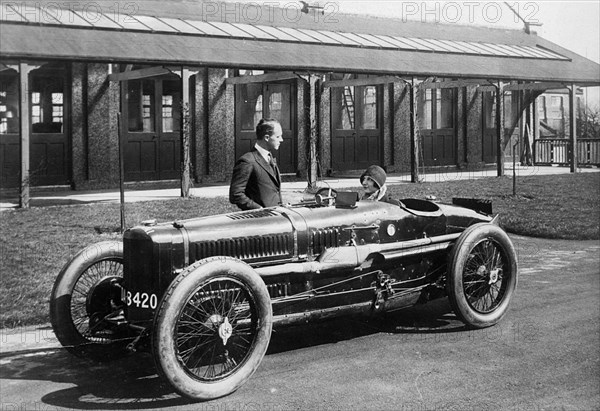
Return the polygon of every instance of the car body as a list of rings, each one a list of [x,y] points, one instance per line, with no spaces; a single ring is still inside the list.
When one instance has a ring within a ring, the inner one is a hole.
[[[59,340],[75,354],[100,359],[111,357],[127,348],[132,351],[148,346],[154,356],[159,371],[181,395],[200,400],[211,399],[231,393],[247,380],[256,369],[265,354],[273,327],[344,315],[370,315],[399,309],[447,295],[458,318],[471,327],[486,327],[496,324],[506,312],[517,281],[517,260],[512,243],[491,214],[491,205],[483,201],[457,200],[461,205],[414,199],[391,203],[358,200],[358,193],[324,190],[308,202],[158,224],[152,221],[125,231],[122,242],[105,242],[88,247],[67,264],[57,279],[51,301],[52,324]]]

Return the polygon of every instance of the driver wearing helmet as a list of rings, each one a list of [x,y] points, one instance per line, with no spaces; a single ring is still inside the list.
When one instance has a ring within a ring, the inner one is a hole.
[[[387,178],[386,173],[380,166],[374,165],[370,165],[360,177],[360,181],[365,191],[361,199],[362,200],[368,200],[389,202],[389,198],[387,192],[387,187],[385,183]]]

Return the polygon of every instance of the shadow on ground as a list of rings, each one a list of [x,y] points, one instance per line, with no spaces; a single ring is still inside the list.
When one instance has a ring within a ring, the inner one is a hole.
[[[7,380],[19,379],[49,381],[71,385],[71,387],[49,393],[40,398],[43,403],[52,406],[79,409],[97,409],[101,410],[124,409],[146,409],[179,406],[193,403],[174,392],[170,385],[159,377],[150,354],[138,353],[110,363],[96,363],[75,357],[61,349],[3,358],[0,378]],[[381,333],[436,333],[455,332],[465,328],[452,313],[446,298],[418,306],[372,318],[360,317],[345,317],[314,323],[274,330],[267,355],[271,355],[324,344],[331,344],[363,336]]]

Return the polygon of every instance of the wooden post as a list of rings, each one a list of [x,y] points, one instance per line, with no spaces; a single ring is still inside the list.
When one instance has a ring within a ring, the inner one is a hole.
[[[20,155],[21,159],[20,178],[20,187],[19,206],[22,208],[29,208],[30,198],[30,125],[29,92],[28,77],[31,67],[25,63],[19,63],[20,89],[20,105],[19,110],[20,132]]]
[[[316,188],[318,168],[317,144],[318,136],[320,100],[321,88],[321,83],[319,79],[316,75],[308,74],[309,92],[309,123],[310,127],[309,134],[309,163],[307,169],[308,188]]]
[[[577,129],[576,124],[577,120],[576,111],[576,92],[577,88],[573,83],[568,87],[569,93],[569,100],[570,138],[570,146],[571,148],[569,157],[570,167],[570,171],[573,173],[577,172],[578,165],[577,146],[577,138],[576,133]]]
[[[496,140],[497,148],[497,176],[499,177],[504,175],[504,169],[505,155],[504,150],[505,146],[504,141],[504,92],[502,88],[502,85],[499,81],[496,90],[496,122],[497,142]]]
[[[181,104],[182,122],[182,142],[181,153],[182,157],[181,166],[181,197],[185,198],[189,198],[190,194],[191,180],[190,172],[191,164],[190,150],[191,132],[191,125],[192,117],[190,101],[190,89],[189,84],[191,73],[189,69],[183,67],[181,72],[182,90],[182,100]]]
[[[124,185],[124,143],[122,140],[124,134],[122,130],[121,111],[117,115],[118,142],[119,164],[119,177],[120,199],[120,229],[122,234],[125,230],[126,225],[125,214],[125,208]],[[123,86],[123,82],[121,89],[123,90]]]
[[[419,169],[419,133],[417,117],[417,88],[414,77],[409,85],[410,89],[410,101],[411,113],[410,117],[411,141],[411,182],[415,183],[420,182]]]

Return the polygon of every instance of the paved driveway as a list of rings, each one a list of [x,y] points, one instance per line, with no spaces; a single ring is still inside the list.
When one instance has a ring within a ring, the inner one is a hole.
[[[519,284],[510,311],[499,325],[483,330],[465,330],[451,312],[446,299],[370,321],[352,318],[276,331],[267,354],[255,375],[236,392],[225,398],[205,403],[190,403],[178,396],[156,376],[151,357],[138,354],[111,364],[92,364],[71,356],[51,343],[51,332],[46,329],[29,330],[23,338],[25,342],[48,339],[39,351],[19,352],[32,344],[18,344],[18,335],[11,335],[12,349],[4,347],[0,360],[0,410],[109,409],[230,410],[307,409],[482,410],[493,409],[537,410],[546,409],[588,410],[600,408],[600,267],[598,242],[553,241],[513,236],[520,263]]]

